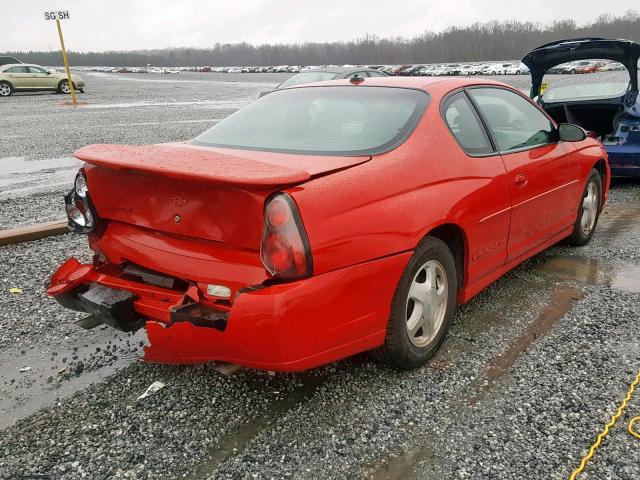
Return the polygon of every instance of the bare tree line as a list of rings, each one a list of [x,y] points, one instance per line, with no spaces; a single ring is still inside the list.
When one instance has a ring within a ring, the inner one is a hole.
[[[247,43],[227,44],[219,43],[210,48],[177,48],[154,50],[90,52],[68,52],[71,65],[96,66],[191,66],[314,65],[337,64],[397,64],[463,61],[502,60],[521,58],[528,50],[545,43],[566,38],[591,37],[624,38],[640,42],[640,13],[631,10],[618,17],[607,14],[598,16],[594,22],[578,26],[574,20],[559,20],[547,25],[516,20],[477,23],[463,27],[453,26],[439,33],[428,32],[412,38],[398,37],[382,38],[372,35],[346,42],[252,45]],[[5,52],[26,62],[53,66],[61,65],[62,59],[58,51]]]

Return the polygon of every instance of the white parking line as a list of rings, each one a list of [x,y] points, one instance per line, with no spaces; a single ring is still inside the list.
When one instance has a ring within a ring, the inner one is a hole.
[[[98,109],[121,108],[149,107],[162,106],[180,106],[187,105],[212,106],[222,108],[239,108],[250,102],[253,98],[245,98],[247,99],[225,100],[201,100],[177,102],[136,102],[122,103],[100,104],[92,104],[80,105],[76,108],[87,109]]]

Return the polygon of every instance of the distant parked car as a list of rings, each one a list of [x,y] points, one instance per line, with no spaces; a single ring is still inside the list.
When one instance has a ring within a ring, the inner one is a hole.
[[[589,65],[583,65],[578,67],[576,73],[582,74],[591,73],[596,73],[600,67],[604,66],[605,62],[589,62]]]
[[[7,64],[0,67],[0,97],[6,97],[10,95],[15,91],[44,91],[48,90],[55,91],[61,94],[66,94],[70,93],[70,87],[66,73],[52,72],[39,65],[25,64]],[[82,78],[74,74],[72,80],[75,88],[81,92],[84,92],[85,83]]]
[[[606,72],[617,71],[621,71],[625,70],[625,69],[624,65],[618,62],[608,62],[598,68],[598,72]]]
[[[359,67],[332,67],[301,72],[289,78],[277,86],[274,90],[278,90],[297,85],[322,81],[341,79],[347,79],[355,77],[367,78],[370,77],[386,77],[387,75],[381,71]],[[259,96],[262,97],[271,91],[262,91]]]
[[[464,76],[472,75],[473,67],[475,66],[471,65],[465,65],[461,66],[459,71],[459,75],[466,75]]]
[[[528,67],[521,62],[517,64],[513,64],[511,67],[507,68],[505,73],[508,75],[516,75],[529,74],[530,72]]]
[[[513,64],[509,63],[496,63],[492,64],[485,70],[484,75],[496,75],[498,74],[502,75],[506,74],[507,69],[511,68]]]

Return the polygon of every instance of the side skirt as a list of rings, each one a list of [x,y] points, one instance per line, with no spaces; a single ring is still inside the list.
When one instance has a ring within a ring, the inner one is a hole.
[[[474,284],[465,288],[459,290],[457,300],[459,304],[466,303],[472,298],[489,285],[497,280],[509,271],[521,263],[571,235],[573,228],[573,224],[528,252],[506,264],[502,267]]]

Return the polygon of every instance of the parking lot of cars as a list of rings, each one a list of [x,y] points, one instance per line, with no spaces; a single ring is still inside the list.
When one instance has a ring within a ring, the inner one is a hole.
[[[91,71],[107,73],[166,74],[174,74],[186,72],[215,73],[294,73],[307,72],[324,68],[352,68],[359,67],[378,70],[388,75],[417,76],[449,76],[490,75],[529,75],[529,69],[518,59],[499,62],[494,61],[488,62],[454,63],[422,64],[388,65],[330,65],[304,66],[292,65],[270,66],[195,66],[173,67],[152,66],[148,67],[103,67],[99,66],[91,67],[74,67],[79,71]],[[597,60],[571,61],[557,66],[551,73],[567,74],[572,73],[592,73],[602,71],[617,71],[625,68],[620,64],[609,60]]]
[[[447,343],[423,369],[400,373],[361,355],[300,374],[274,374],[246,369],[225,377],[214,366],[159,366],[139,362],[146,339],[143,333],[131,335],[102,327],[86,332],[74,324],[82,315],[69,312],[44,295],[44,285],[53,269],[70,255],[91,259],[85,239],[71,234],[0,248],[0,410],[0,479],[26,474],[53,474],[62,479],[88,478],[211,479],[216,478],[417,479],[442,478],[566,478],[619,402],[638,367],[640,307],[640,186],[635,182],[615,182],[591,244],[575,250],[561,244],[528,260],[455,313]],[[0,103],[5,125],[0,142],[0,229],[64,217],[63,193],[69,190],[78,167],[72,151],[89,143],[157,143],[190,139],[303,68],[284,66],[267,71],[206,67],[129,72],[76,67],[87,83],[83,107],[63,107],[61,96],[49,93],[16,93]],[[374,66],[390,74],[495,76],[526,93],[531,83],[518,61],[471,64]],[[588,478],[639,478],[636,442],[623,428],[616,428],[589,467]],[[640,413],[640,399],[635,397],[622,421]],[[145,398],[138,399],[156,381],[164,386]],[[559,74],[548,77],[549,82],[567,78]]]

